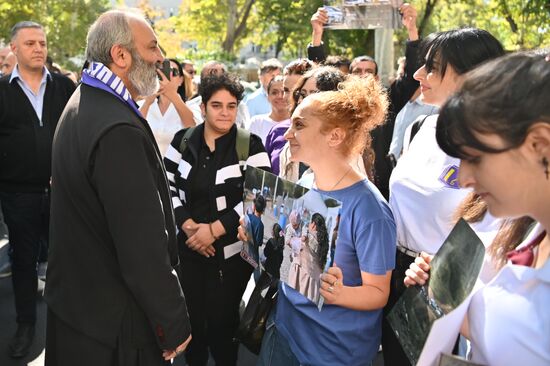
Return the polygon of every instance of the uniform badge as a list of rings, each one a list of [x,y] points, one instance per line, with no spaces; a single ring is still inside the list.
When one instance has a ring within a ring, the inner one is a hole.
[[[444,170],[439,179],[444,185],[450,188],[457,189],[459,189],[458,174],[459,169],[457,166],[453,165]]]

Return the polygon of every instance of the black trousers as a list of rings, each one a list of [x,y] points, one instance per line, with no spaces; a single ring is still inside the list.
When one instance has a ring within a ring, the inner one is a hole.
[[[58,317],[48,308],[47,320],[45,366],[168,366],[172,364],[162,358],[162,352],[156,343],[147,344],[137,347],[129,340],[132,338],[131,329],[126,329],[123,323],[117,347],[111,347],[96,340],[73,328]]]
[[[388,302],[384,309],[384,315],[382,323],[382,344],[384,363],[385,366],[409,366],[410,364],[408,358],[402,348],[386,317],[406,288],[404,284],[405,272],[414,261],[414,258],[403,253],[398,250],[396,252],[396,264],[395,268],[392,272],[390,287],[390,293]]]
[[[40,241],[48,237],[49,213],[49,196],[48,192],[38,193],[22,193],[0,192],[0,199],[5,222],[8,227],[12,262],[12,279],[14,291],[17,319],[17,323],[35,323],[36,319],[37,284],[37,262],[39,253]]]
[[[185,355],[188,366],[202,366],[207,364],[210,352],[217,366],[235,366],[237,362],[238,350],[238,343],[233,340],[239,323],[239,308],[241,299],[253,269],[251,265],[247,263],[237,254],[225,261],[222,268],[223,276],[220,276],[220,267],[216,259],[206,260],[187,259],[183,258],[180,265],[180,280],[186,301],[192,329],[192,338]]]

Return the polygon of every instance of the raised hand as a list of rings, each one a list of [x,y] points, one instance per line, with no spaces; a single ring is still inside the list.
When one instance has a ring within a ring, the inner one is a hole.
[[[400,11],[402,15],[402,20],[403,24],[408,31],[409,35],[409,40],[414,41],[419,38],[418,34],[418,30],[416,25],[417,15],[418,17],[417,10],[411,4],[405,3],[400,7]]]
[[[310,21],[312,28],[312,46],[320,46],[322,37],[324,31],[323,27],[328,21],[328,15],[327,10],[321,7],[311,17]]]

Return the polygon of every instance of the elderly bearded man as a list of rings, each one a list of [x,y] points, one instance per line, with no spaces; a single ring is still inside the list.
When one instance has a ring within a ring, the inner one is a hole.
[[[115,10],[102,14],[91,27],[88,34],[86,56],[91,65],[83,74],[82,83],[68,103],[58,125],[53,145],[51,223],[51,244],[45,298],[49,308],[46,345],[46,366],[145,365],[149,366],[170,364],[170,360],[184,350],[190,340],[190,328],[185,300],[174,269],[177,263],[176,231],[168,184],[160,154],[151,131],[134,102],[137,97],[151,95],[158,89],[157,66],[163,59],[154,31],[142,16],[132,12]]]

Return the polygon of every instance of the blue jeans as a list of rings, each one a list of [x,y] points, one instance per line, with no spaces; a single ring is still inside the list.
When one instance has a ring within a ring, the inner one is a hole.
[[[274,314],[277,309],[273,309],[268,319],[266,326],[266,331],[263,338],[260,354],[257,362],[257,366],[300,366],[300,363],[290,348],[287,340],[278,332],[274,322]]]

